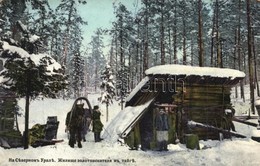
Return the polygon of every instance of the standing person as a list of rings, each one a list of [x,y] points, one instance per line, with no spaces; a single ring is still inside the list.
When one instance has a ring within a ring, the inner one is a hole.
[[[99,106],[95,105],[97,106],[94,106],[93,114],[92,118],[93,120],[92,124],[93,122],[93,126],[94,138],[95,142],[99,142],[103,139],[100,138],[100,134],[103,128],[103,125],[100,119],[101,113],[99,109]]]
[[[81,136],[83,140],[83,142],[87,142],[86,141],[85,137],[89,130],[89,127],[91,123],[92,119],[92,114],[91,109],[86,109],[88,108],[84,109],[83,124],[82,129]]]
[[[227,125],[223,128],[226,129],[229,131],[231,130],[236,132],[235,127],[233,121],[232,122],[235,112],[235,110],[233,109],[225,109],[225,114],[224,119],[226,124]]]
[[[156,123],[156,127],[157,143],[158,151],[168,151],[167,147],[168,141],[168,133],[169,127],[168,116],[168,112],[163,108],[159,108],[161,109],[156,109],[157,111],[155,122]]]

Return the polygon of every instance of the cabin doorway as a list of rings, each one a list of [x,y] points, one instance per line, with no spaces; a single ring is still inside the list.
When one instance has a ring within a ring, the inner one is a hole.
[[[174,103],[173,96],[175,94],[167,92],[169,93],[162,93],[158,95],[154,101],[147,109],[143,116],[140,120],[139,125],[140,133],[140,137],[141,149],[143,150],[147,150],[149,149],[154,150],[158,148],[157,132],[156,123],[156,115],[158,114],[158,110],[162,109],[166,111],[167,112],[167,116],[168,130],[167,128],[168,133],[167,144],[175,143],[177,139],[177,134],[178,112],[178,108],[176,104]]]

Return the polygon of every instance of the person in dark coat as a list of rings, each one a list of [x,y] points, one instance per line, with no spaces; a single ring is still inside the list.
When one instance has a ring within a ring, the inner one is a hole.
[[[100,138],[100,134],[103,128],[103,125],[100,119],[101,113],[99,109],[99,106],[95,105],[97,106],[94,106],[93,114],[92,118],[93,120],[92,125],[93,123],[93,130],[92,130],[94,133],[94,138],[95,142],[99,142],[103,139]]]
[[[232,122],[235,112],[235,110],[233,109],[225,109],[225,114],[224,118],[226,123],[226,125],[227,126],[223,127],[229,131],[232,130],[232,131],[236,131],[235,128],[233,121]]]
[[[168,116],[168,112],[163,108],[157,108],[157,112],[155,121],[156,125],[157,144],[159,152],[160,151],[165,150],[165,151],[169,150],[167,149],[168,139],[168,133],[169,127]]]
[[[69,140],[69,145],[73,148],[74,148],[74,144],[75,144],[77,140],[78,143],[78,147],[81,148],[82,148],[81,140],[82,140],[81,134],[82,130],[83,123],[84,107],[83,109],[84,104],[76,104],[71,111],[67,114],[66,121],[66,130],[68,130],[70,135]]]

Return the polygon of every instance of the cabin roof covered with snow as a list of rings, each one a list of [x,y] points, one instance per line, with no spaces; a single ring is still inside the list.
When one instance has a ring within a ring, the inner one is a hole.
[[[184,75],[188,76],[192,75],[199,76],[208,76],[212,77],[229,78],[233,79],[238,78],[243,78],[245,77],[245,73],[237,70],[224,68],[203,67],[192,66],[182,65],[177,65],[173,64],[175,65],[161,65],[153,67],[145,71],[145,74],[148,75]]]
[[[125,101],[128,102],[145,86],[152,80],[154,76],[160,76],[158,77],[169,76],[176,76],[176,80],[180,78],[181,78],[187,83],[206,85],[210,84],[215,85],[225,85],[232,86],[236,84],[242,79],[245,77],[245,73],[237,70],[224,68],[202,67],[189,66],[183,65],[178,65],[173,64],[169,65],[162,65],[153,67],[145,71],[146,76],[132,91],[128,96]]]

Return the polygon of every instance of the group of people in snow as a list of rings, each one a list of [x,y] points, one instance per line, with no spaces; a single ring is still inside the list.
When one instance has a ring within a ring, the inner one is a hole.
[[[103,139],[100,138],[100,134],[103,128],[103,125],[100,118],[101,114],[99,107],[98,105],[94,106],[93,111],[90,109],[84,108],[84,103],[79,103],[81,104],[76,103],[73,107],[71,111],[67,113],[66,121],[65,123],[66,127],[65,132],[69,132],[69,146],[73,148],[77,141],[77,145],[79,148],[83,148],[82,147],[81,141],[85,142],[86,140],[85,136],[86,136],[90,130],[91,132],[90,127],[92,123],[92,130],[94,133],[94,138],[95,142],[99,142]]]

